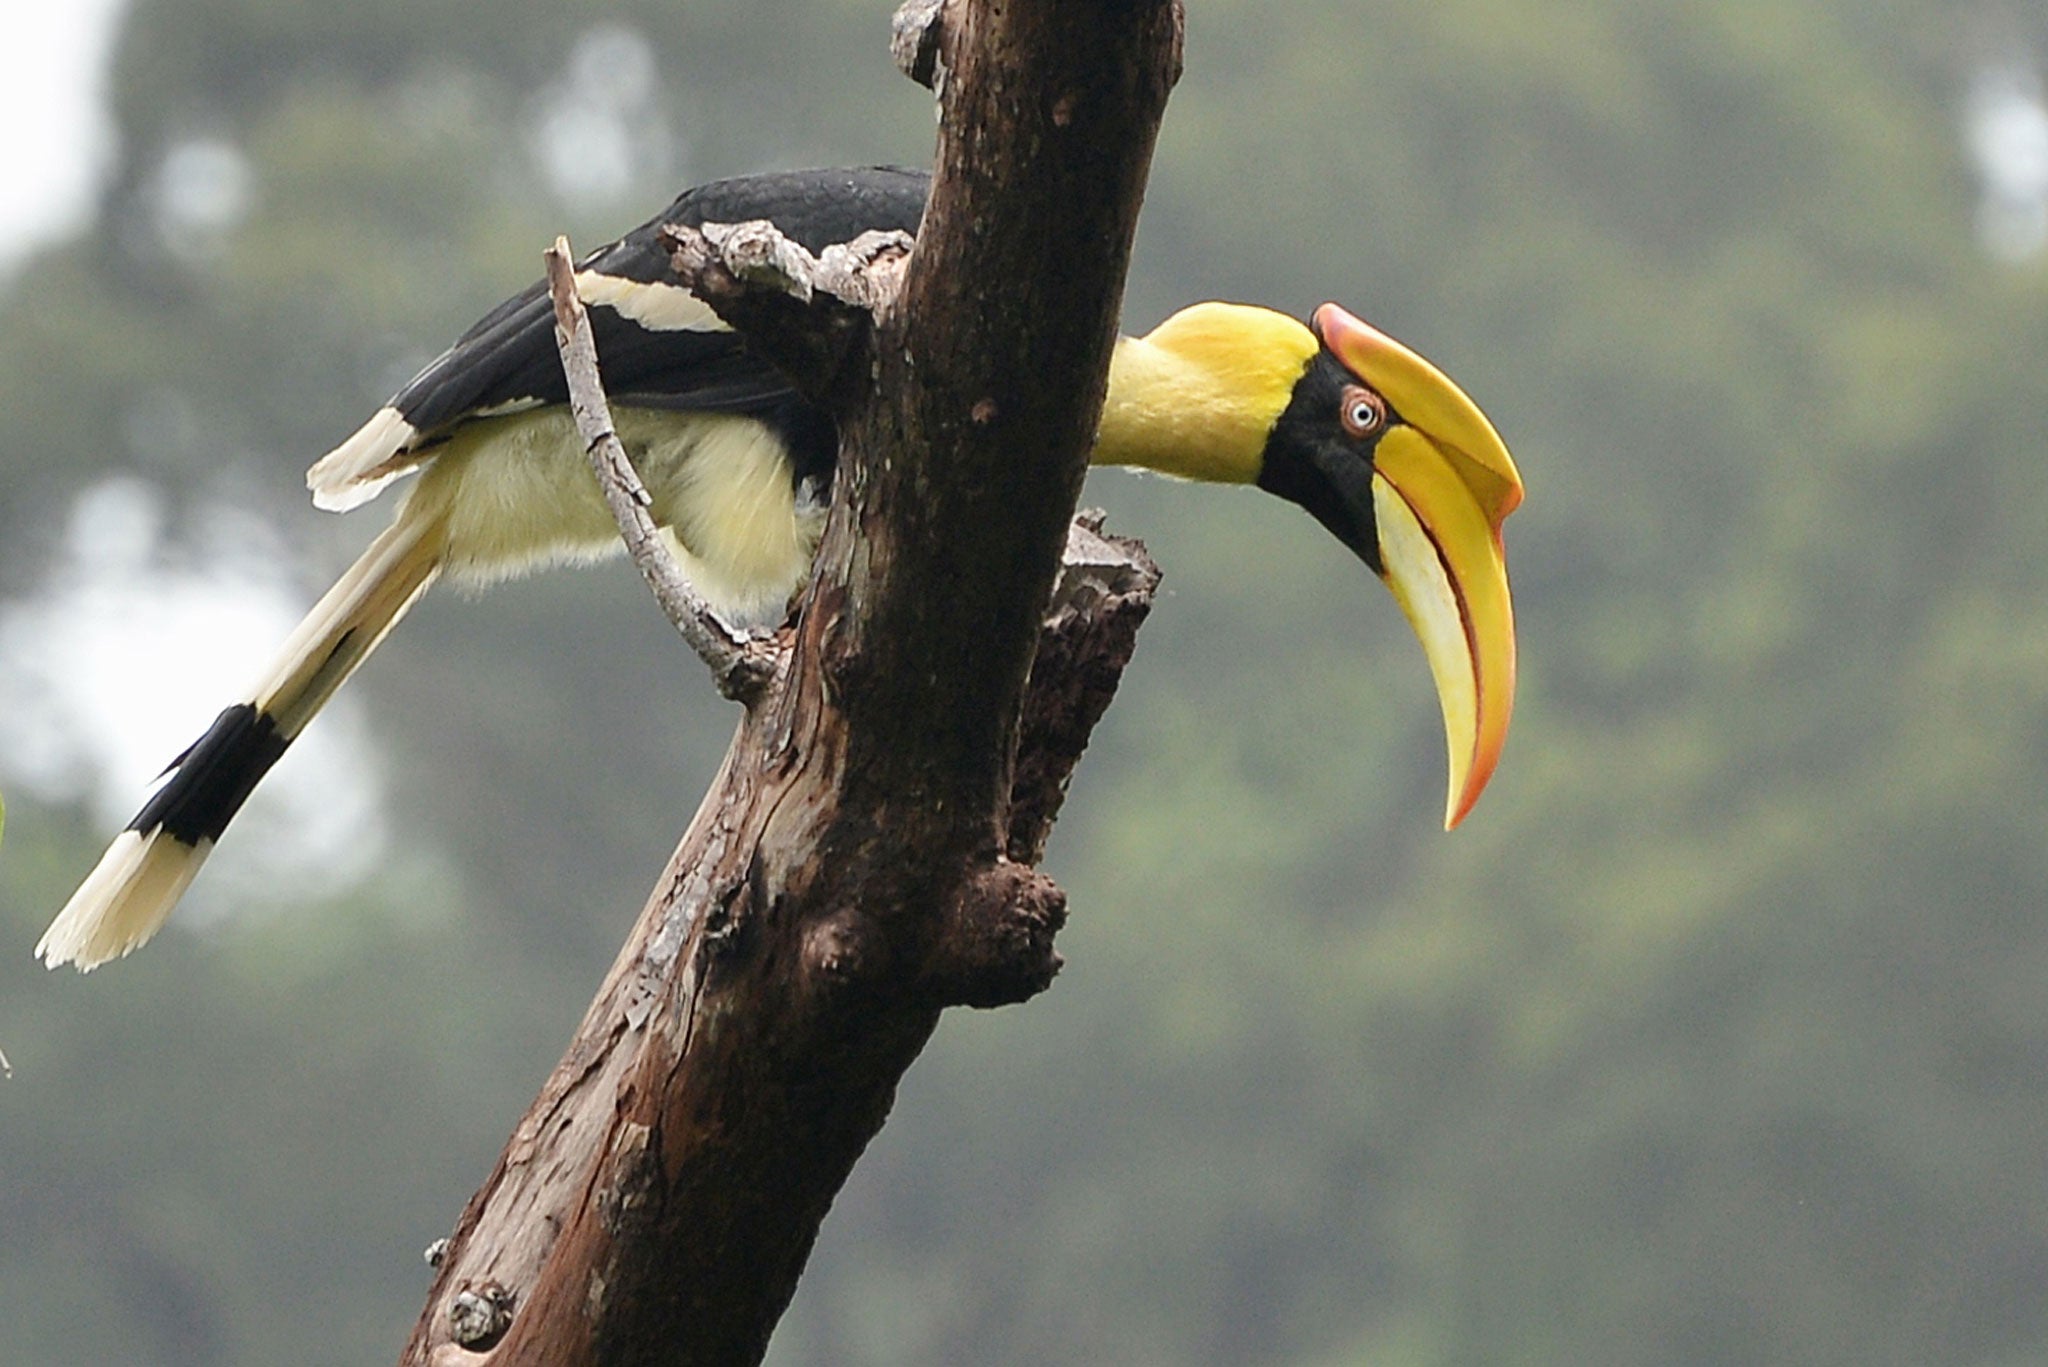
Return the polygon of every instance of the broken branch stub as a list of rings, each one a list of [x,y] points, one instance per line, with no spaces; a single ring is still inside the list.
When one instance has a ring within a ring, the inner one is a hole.
[[[848,363],[863,352],[876,318],[893,311],[914,239],[900,231],[864,231],[850,243],[832,244],[815,256],[763,219],[734,224],[668,225],[661,230],[661,243],[671,251],[671,263],[682,283],[779,368],[805,399],[838,412],[858,393],[850,382],[865,371]]]

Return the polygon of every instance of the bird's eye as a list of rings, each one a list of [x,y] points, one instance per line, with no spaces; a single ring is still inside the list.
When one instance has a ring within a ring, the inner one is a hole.
[[[1352,386],[1346,388],[1342,396],[1340,415],[1342,424],[1347,433],[1355,438],[1363,438],[1376,432],[1385,421],[1385,411],[1382,401],[1375,395],[1359,387]]]

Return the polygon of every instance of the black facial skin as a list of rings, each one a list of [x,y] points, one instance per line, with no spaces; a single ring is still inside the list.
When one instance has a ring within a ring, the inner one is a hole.
[[[1401,420],[1381,398],[1367,387],[1327,350],[1320,351],[1297,383],[1287,406],[1269,436],[1257,486],[1300,505],[1357,554],[1377,574],[1384,574],[1378,546],[1372,495],[1373,454],[1381,436]],[[1344,411],[1361,394],[1376,401],[1380,420],[1361,436],[1346,430]]]

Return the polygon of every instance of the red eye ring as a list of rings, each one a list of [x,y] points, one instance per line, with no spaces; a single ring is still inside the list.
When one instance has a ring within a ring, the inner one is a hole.
[[[1340,399],[1339,418],[1345,432],[1354,438],[1365,438],[1378,431],[1386,421],[1385,403],[1378,395],[1360,386],[1345,386]]]

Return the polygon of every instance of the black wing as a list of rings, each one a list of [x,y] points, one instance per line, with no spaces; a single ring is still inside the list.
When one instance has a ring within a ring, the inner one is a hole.
[[[774,406],[791,395],[787,382],[677,284],[656,236],[663,225],[767,219],[812,253],[871,229],[917,231],[929,182],[924,173],[890,168],[772,173],[715,182],[688,190],[661,213],[621,239],[584,257],[576,268],[600,278],[584,287],[607,392],[617,402],[675,409],[750,411]],[[479,412],[566,402],[567,395],[553,333],[552,307],[543,281],[502,303],[397,393],[389,405],[424,440]]]
[[[576,264],[608,394],[620,404],[683,410],[739,412],[762,417],[805,445],[805,452],[829,464],[829,423],[798,400],[785,378],[676,281],[656,238],[662,225],[766,219],[813,253],[871,229],[917,231],[929,183],[924,173],[891,168],[772,173],[720,181],[691,189],[639,228]],[[358,505],[426,455],[466,420],[564,403],[567,395],[553,332],[553,311],[543,282],[501,303],[403,387],[367,424],[313,466],[307,477],[318,506],[339,510]]]

